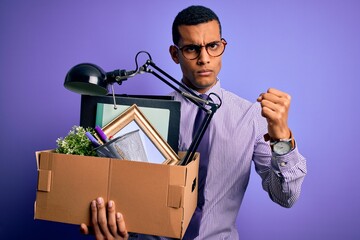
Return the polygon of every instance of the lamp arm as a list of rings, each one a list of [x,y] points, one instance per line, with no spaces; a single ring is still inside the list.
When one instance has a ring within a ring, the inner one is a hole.
[[[202,139],[205,132],[208,127],[211,120],[216,111],[220,106],[220,105],[213,104],[215,105],[212,105],[210,110],[206,110],[206,117],[201,124],[200,128],[197,131],[194,137],[192,142],[189,147],[188,152],[187,150],[186,154],[180,163],[180,165],[186,166],[194,157],[196,151]]]
[[[191,89],[181,82],[177,80],[163,70],[159,67],[150,59],[145,63],[144,67],[145,65],[149,65],[151,66],[162,74],[166,76],[166,77],[170,79],[182,88],[184,89],[192,95],[196,97],[198,97],[193,91],[192,89]]]
[[[146,63],[141,67],[141,71],[153,74],[156,77],[172,88],[174,90],[182,95],[190,101],[205,111],[209,111],[200,103],[209,104],[209,101],[204,100],[199,97],[188,87],[168,74],[154,63],[154,62],[150,59],[146,61]],[[149,68],[149,65],[175,83],[186,91],[183,91],[179,88],[156,72]]]
[[[214,95],[218,98],[220,103],[218,104],[208,100],[205,100],[199,97],[188,87],[179,81],[175,79],[160,68],[150,59],[141,67],[141,72],[145,72],[153,74],[155,76],[173,89],[177,92],[206,112],[206,116],[201,124],[200,128],[197,130],[192,142],[189,147],[189,148],[184,157],[181,161],[179,165],[187,165],[192,160],[202,138],[213,116],[217,110],[221,105],[221,100],[219,96],[212,92],[210,95]],[[153,67],[156,70],[165,76],[173,82],[166,79],[156,72],[149,68],[149,66]],[[178,86],[187,91],[183,91],[178,87],[176,86],[172,83],[176,83]],[[210,109],[204,107],[209,105]]]

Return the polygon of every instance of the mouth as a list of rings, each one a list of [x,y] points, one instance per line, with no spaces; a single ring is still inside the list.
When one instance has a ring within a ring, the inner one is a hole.
[[[207,69],[203,69],[205,70],[201,70],[197,71],[197,74],[200,76],[208,76],[212,74],[212,71]]]

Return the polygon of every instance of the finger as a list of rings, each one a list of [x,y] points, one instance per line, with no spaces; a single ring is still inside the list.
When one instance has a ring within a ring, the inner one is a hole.
[[[97,240],[98,239],[102,239],[103,237],[103,235],[99,227],[98,222],[98,213],[97,209],[96,202],[94,199],[91,203],[91,222],[93,226],[94,230],[94,234]]]
[[[284,101],[280,97],[274,94],[270,93],[262,93],[257,99],[258,102],[263,103],[265,101],[269,101],[276,104],[281,103],[281,101]]]
[[[89,234],[89,230],[86,224],[82,223],[80,226],[80,232],[85,235],[88,235]]]
[[[265,106],[271,108],[271,109],[280,113],[286,113],[290,107],[290,101],[288,98],[284,98],[276,96],[277,95],[267,93],[263,95],[263,99],[260,102],[263,108]]]
[[[272,109],[267,107],[263,107],[261,112],[262,116],[266,118],[268,122],[268,124],[272,124],[272,123],[277,121],[279,117],[279,115]]]
[[[267,108],[268,108],[273,111],[276,111],[278,107],[279,106],[275,103],[271,101],[267,100],[263,100],[260,102],[262,109]]]
[[[103,198],[99,197],[96,202],[97,202],[97,212],[98,214],[97,219],[100,230],[106,237],[108,239],[112,237],[112,236],[108,228],[106,212],[105,204]]]
[[[261,93],[257,99],[258,102],[260,102],[265,99],[271,101],[275,103],[284,103],[288,105],[289,105],[291,100],[291,96],[288,94],[279,90],[273,88],[269,88],[266,93]]]
[[[114,202],[110,200],[108,204],[108,226],[110,231],[113,236],[116,236],[117,234],[117,226],[115,214],[115,204]]]
[[[121,236],[126,239],[128,238],[128,234],[125,223],[124,219],[122,214],[118,212],[117,214],[116,212],[116,221],[120,236]]]
[[[289,135],[290,137],[290,132],[287,123],[287,115],[281,114],[266,107],[265,106],[262,110],[262,116],[265,117],[268,123],[268,132],[271,137],[278,139],[283,139],[288,138]]]
[[[269,121],[276,122],[287,121],[288,113],[288,106],[287,106],[283,104],[275,104],[269,101],[264,100],[261,104],[262,108],[262,116],[266,117],[268,120]]]
[[[280,103],[284,100],[281,97],[276,95],[272,93],[264,93],[262,96],[262,100],[260,101],[268,100],[266,101],[270,101],[276,104]]]
[[[261,93],[257,99],[257,102],[261,102],[263,98],[263,94],[265,93]]]
[[[93,235],[94,235],[94,231],[93,227],[89,226],[85,225],[87,224],[82,223],[80,226],[80,232],[85,235],[90,235],[88,234]]]
[[[267,91],[267,93],[269,93],[277,96],[281,98],[284,98],[290,100],[291,98],[292,97],[288,94],[277,89],[273,88],[269,88]]]

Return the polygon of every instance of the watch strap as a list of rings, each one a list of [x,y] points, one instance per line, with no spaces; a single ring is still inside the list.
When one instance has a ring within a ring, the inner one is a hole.
[[[292,131],[290,130],[289,129],[290,133],[290,137],[287,139],[278,139],[272,138],[267,132],[264,136],[264,140],[266,141],[270,141],[271,149],[273,145],[278,142],[290,142],[291,144],[291,149],[294,149],[295,147],[295,141],[293,137]]]

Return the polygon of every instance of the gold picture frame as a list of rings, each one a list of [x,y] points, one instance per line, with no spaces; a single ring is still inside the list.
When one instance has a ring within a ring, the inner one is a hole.
[[[164,140],[154,127],[153,127],[145,116],[141,111],[135,103],[127,109],[117,117],[110,122],[102,128],[103,132],[108,136],[113,136],[120,131],[126,126],[133,121],[137,124],[140,128],[150,140],[165,159],[163,164],[172,165],[176,165],[180,164],[180,160],[179,156],[175,153],[168,143]]]

